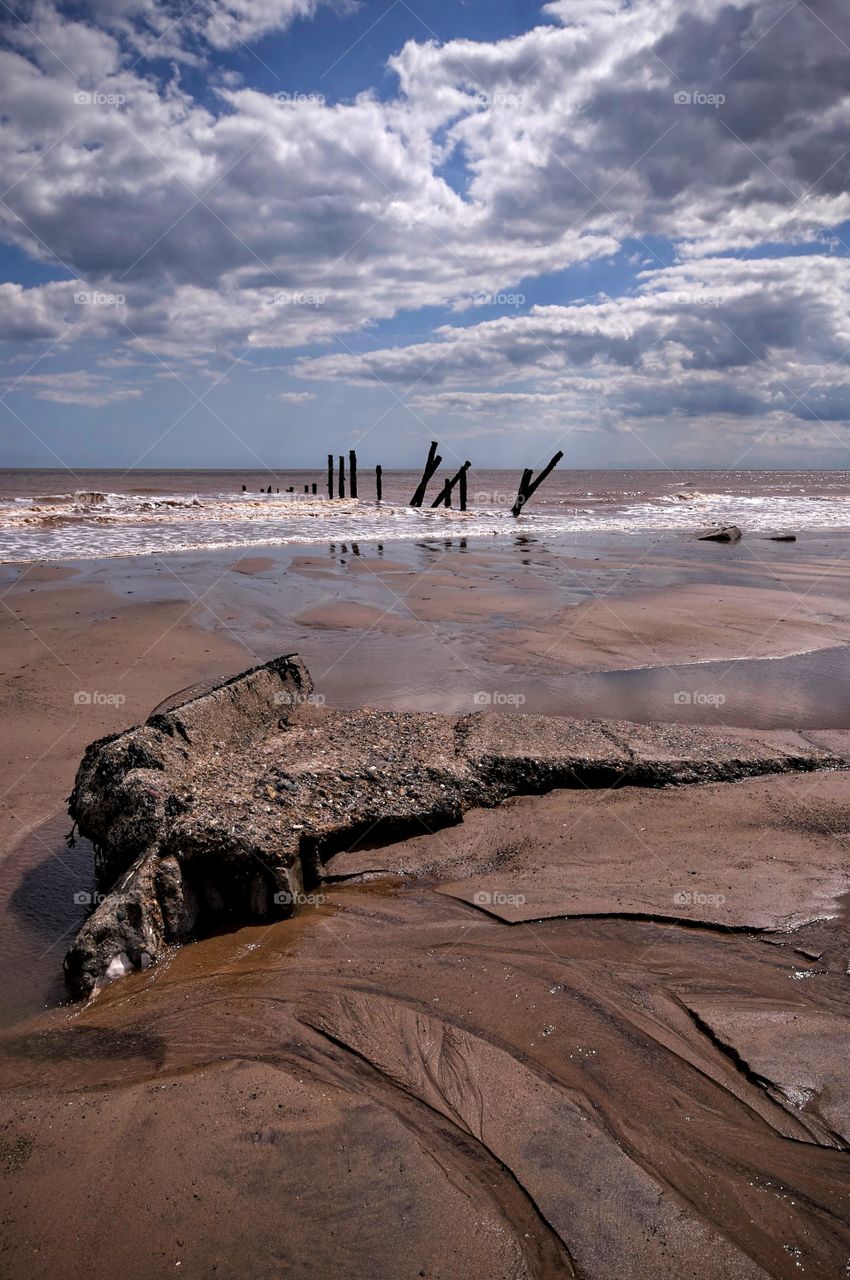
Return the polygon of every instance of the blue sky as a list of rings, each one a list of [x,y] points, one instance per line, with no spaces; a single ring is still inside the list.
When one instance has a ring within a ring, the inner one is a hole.
[[[70,6],[26,0],[3,25],[0,228],[0,466],[312,466],[328,452],[356,446],[365,462],[412,466],[435,437],[448,459],[473,456],[491,465],[532,465],[559,447],[576,466],[846,466],[850,164],[848,160],[850,17],[837,0],[681,0],[454,1],[202,0],[190,9],[158,0],[102,0]]]

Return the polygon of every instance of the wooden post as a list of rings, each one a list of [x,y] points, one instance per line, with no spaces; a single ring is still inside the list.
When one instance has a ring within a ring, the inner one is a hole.
[[[313,496],[317,495],[317,483],[312,483],[311,487],[312,493]]]
[[[518,517],[527,503],[539,486],[551,472],[564,455],[559,450],[547,465],[540,473],[536,479],[532,481],[533,471],[529,468],[524,470],[520,483],[516,500],[512,510],[512,516]]]
[[[327,484],[329,498],[333,500],[334,494],[334,468],[333,455],[328,455]]]
[[[357,486],[357,462],[356,453],[353,449],[349,451],[349,487],[350,497],[355,500],[358,497]]]
[[[523,472],[519,485],[516,499],[512,509],[512,513],[515,517],[519,515],[526,500],[528,486],[531,481],[533,473],[532,469],[526,468]]]
[[[338,495],[340,499],[345,499],[345,461],[343,455],[339,455],[339,468],[338,477],[339,481],[338,488]]]
[[[465,512],[467,508],[467,467],[463,467],[459,475],[459,490],[460,510]]]
[[[376,498],[377,502],[382,502],[382,465],[377,465],[375,470],[376,474]]]
[[[432,509],[444,504],[449,509],[452,505],[452,492],[455,486],[463,479],[465,491],[466,479],[466,473],[472,464],[467,460],[453,478],[446,480],[443,488],[438,496],[432,504]],[[465,510],[465,493],[464,491],[462,510]]]
[[[305,483],[304,488],[304,492],[305,494],[309,493],[309,485]]]
[[[432,441],[422,478],[410,502],[410,507],[421,507],[424,499],[428,484],[436,471],[442,463],[442,459],[436,452],[438,445],[437,441]]]

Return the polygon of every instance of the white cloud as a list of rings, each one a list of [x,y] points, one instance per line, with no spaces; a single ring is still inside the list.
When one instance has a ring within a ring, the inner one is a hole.
[[[823,255],[760,260],[706,259],[643,274],[640,291],[630,296],[568,306],[534,307],[529,315],[501,318],[463,327],[443,326],[430,341],[360,354],[335,354],[297,361],[295,372],[305,379],[417,388],[410,406],[422,412],[490,418],[509,413],[513,426],[535,429],[542,418],[580,428],[590,423],[605,429],[630,429],[634,424],[665,420],[702,422],[708,416],[729,422],[850,422],[850,261]]]
[[[299,18],[312,18],[323,4],[333,3],[333,0],[213,0],[202,7],[200,16],[193,18],[194,27],[214,49],[230,49],[241,43],[253,41],[272,32],[284,30]],[[351,0],[335,6],[349,12],[358,6]]]
[[[633,238],[643,261],[653,262],[636,294],[438,330],[430,341],[354,356],[343,352],[298,364],[301,376],[412,384],[422,410],[560,416],[577,423],[592,409],[603,424],[705,415],[717,420],[845,420],[846,398],[841,353],[850,334],[845,304],[846,261],[829,254],[746,262],[710,255],[777,242],[840,241],[842,222],[850,217],[850,96],[845,65],[850,13],[838,0],[788,7],[785,0],[556,0],[525,35],[499,41],[409,41],[391,61],[399,91],[386,102],[366,92],[347,104],[297,97],[278,102],[227,73],[213,78],[204,101],[194,98],[176,72],[164,83],[139,54],[157,40],[156,55],[191,62],[316,13],[320,0],[215,0],[181,23],[179,7],[148,0],[97,0],[89,21],[64,17],[46,0],[36,0],[0,58],[4,127],[0,148],[4,185],[0,235],[71,279],[30,288],[0,285],[0,336],[10,341],[118,341],[140,354],[171,358],[325,343],[423,306],[465,309],[474,293],[518,290],[523,280],[609,255]],[[126,298],[122,305],[77,306],[72,295],[81,289]],[[674,241],[682,262],[667,269],[655,257],[654,235]],[[717,308],[693,296],[701,291],[724,298]],[[109,394],[91,385],[78,394]]]
[[[142,389],[122,386],[111,383],[107,377],[85,370],[77,370],[62,373],[42,374],[28,374],[10,382],[6,394],[14,391],[31,394],[38,399],[66,405],[83,405],[93,407],[100,407],[142,397]]]

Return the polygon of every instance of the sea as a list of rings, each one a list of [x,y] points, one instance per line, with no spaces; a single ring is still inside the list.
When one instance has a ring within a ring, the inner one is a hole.
[[[381,503],[376,500],[376,474],[368,468],[358,471],[358,498],[329,498],[325,471],[153,470],[0,470],[0,561],[15,563],[93,559],[203,550],[252,548],[340,541],[417,541],[448,537],[490,538],[524,533],[552,538],[589,533],[635,535],[699,531],[721,524],[736,524],[747,534],[850,530],[850,471],[573,470],[562,466],[545,480],[517,519],[511,515],[521,471],[485,470],[468,473],[468,510],[431,507],[450,471],[433,478],[422,508],[409,506],[421,473],[407,470],[384,470]]]

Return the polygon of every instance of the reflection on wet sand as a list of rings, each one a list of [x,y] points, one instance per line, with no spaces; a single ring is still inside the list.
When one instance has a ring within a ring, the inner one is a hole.
[[[92,688],[107,689],[149,649],[128,679],[123,719],[97,707],[78,721],[65,671],[23,642],[9,669],[22,677],[9,703],[10,850],[2,864],[5,1029],[0,1035],[0,1185],[4,1198],[4,1262],[10,1274],[79,1280],[95,1273],[137,1280],[168,1275],[310,1278],[345,1271],[350,1277],[588,1277],[593,1278],[843,1276],[850,1253],[850,1108],[846,1063],[850,807],[843,773],[664,791],[560,792],[469,815],[462,825],[382,847],[340,852],[328,865],[318,900],[291,920],[204,939],[109,988],[89,1006],[55,1006],[59,959],[84,910],[73,896],[90,889],[88,848],[65,849],[66,818],[33,825],[60,808],[84,744],[141,718],[173,691],[291,647],[303,652],[330,704],[470,710],[475,691],[522,692],[525,711],[572,714],[582,707],[645,718],[846,728],[841,547],[769,549],[771,575],[736,548],[724,561],[681,546],[547,548],[543,546],[382,548],[348,543],[330,553],[276,554],[245,566],[219,559],[101,568],[68,581],[17,584],[6,598]],[[589,667],[592,636],[564,644],[551,666],[523,643],[494,655],[520,623],[540,636],[560,613],[601,597],[622,617],[621,602],[709,581],[751,619],[777,580],[830,601],[788,625],[811,630],[813,653],[795,659],[697,652],[713,662],[642,670],[640,647],[622,635],[625,671]],[[395,610],[416,632],[308,624],[298,615],[339,605]],[[725,692],[727,704],[672,703],[677,691]],[[145,601],[135,612],[109,586]],[[26,774],[15,754],[44,759]],[[99,654],[85,628],[98,617]]]

